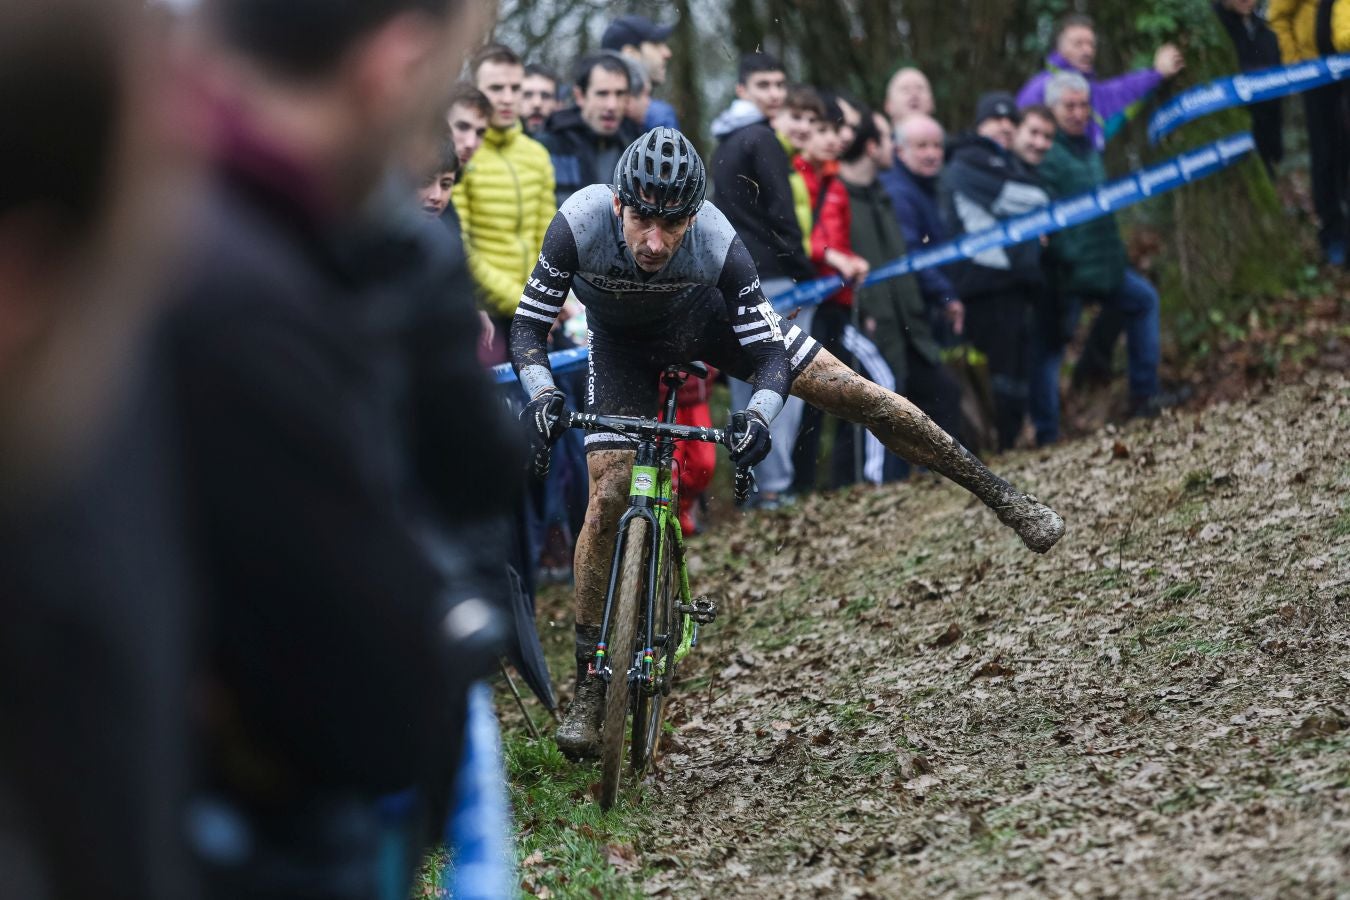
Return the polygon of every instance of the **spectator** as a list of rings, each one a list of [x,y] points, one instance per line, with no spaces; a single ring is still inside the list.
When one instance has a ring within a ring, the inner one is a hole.
[[[1181,51],[1174,44],[1165,44],[1156,51],[1152,68],[1139,70],[1110,80],[1097,80],[1094,71],[1097,44],[1095,28],[1091,17],[1073,13],[1062,20],[1055,32],[1055,48],[1046,59],[1045,69],[1031,78],[1018,94],[1017,103],[1022,107],[1047,102],[1046,87],[1050,78],[1057,72],[1073,72],[1083,75],[1091,85],[1093,107],[1087,134],[1095,150],[1102,151],[1107,141],[1141,110],[1144,103],[1163,81],[1176,76],[1186,65]]]
[[[1281,62],[1279,42],[1272,28],[1255,10],[1257,0],[1217,0],[1213,5],[1213,9],[1232,39],[1240,68],[1247,72],[1278,66]],[[1282,100],[1276,99],[1248,107],[1253,123],[1252,131],[1258,152],[1272,177],[1284,154]]]
[[[906,396],[950,434],[959,432],[958,406],[961,388],[941,363],[940,348],[934,339],[917,280],[912,274],[857,289],[855,301],[862,332],[875,343],[890,369],[898,392]],[[881,114],[863,110],[853,143],[842,154],[839,172],[849,197],[851,217],[851,245],[873,267],[898,259],[908,252],[889,194],[881,187],[878,174],[895,164],[889,121]],[[887,458],[885,476],[887,480],[903,477],[909,466],[892,454]]]
[[[808,317],[799,317],[797,323],[846,365],[852,365],[852,356],[844,347],[844,329],[852,322],[853,284],[866,277],[869,269],[867,261],[853,253],[850,240],[851,216],[848,193],[838,175],[838,160],[844,148],[845,136],[852,137],[854,127],[847,123],[843,109],[832,95],[821,96],[825,112],[793,163],[801,175],[812,204],[811,258],[820,275],[840,275],[846,282],[845,287],[828,298]],[[804,410],[793,453],[794,487],[798,493],[810,492],[816,485],[816,456],[825,415],[813,407]],[[836,488],[857,481],[861,476],[854,464],[855,445],[852,425],[839,427],[833,450],[832,486]]]
[[[800,171],[796,167],[796,160],[801,148],[815,135],[818,122],[825,116],[825,108],[819,94],[810,86],[796,85],[788,89],[785,102],[772,123],[778,138],[793,165],[789,178],[797,220],[803,236],[806,254],[811,254],[811,236],[813,224],[812,209],[812,200]]]
[[[420,184],[417,197],[419,206],[429,217],[439,219],[449,211],[453,214],[453,208],[450,202],[450,197],[459,169],[460,163],[453,140],[444,141],[441,152],[432,168],[425,172]]]
[[[1108,330],[1109,340],[1089,334],[1088,345],[1103,347],[1108,353],[1117,333],[1118,323],[1123,321],[1127,336],[1130,407],[1131,416],[1155,416],[1160,406],[1158,374],[1159,352],[1159,297],[1150,282],[1127,265],[1126,250],[1114,215],[1107,215],[1050,236],[1052,280],[1065,299],[1069,314],[1065,334],[1070,333],[1083,304],[1098,303],[1109,316],[1098,315],[1092,331]],[[1079,73],[1062,72],[1051,78],[1045,90],[1059,130],[1039,170],[1040,177],[1053,198],[1065,198],[1092,191],[1107,180],[1101,153],[1095,149],[1090,130],[1093,115],[1089,81]],[[1035,422],[1038,445],[1058,439],[1058,375],[1063,349],[1035,361],[1034,389],[1043,393],[1035,406],[1041,419]]]
[[[999,450],[1010,450],[1019,436],[1026,413],[1030,358],[1031,322],[1045,289],[1039,240],[1032,240],[1009,248],[992,248],[952,267],[953,281],[965,304],[965,329],[970,342],[988,359]],[[1003,220],[1047,205],[1050,199],[1036,177],[1011,151],[1019,117],[1013,96],[1002,91],[982,95],[977,106],[975,133],[955,142],[940,180],[941,205],[947,222],[957,234],[980,232]]]
[[[1334,82],[1302,93],[1309,140],[1310,172],[1314,205],[1320,223],[1319,240],[1326,261],[1334,266],[1347,265],[1347,242],[1350,236],[1350,133],[1345,106],[1350,92],[1344,82]],[[1268,10],[1270,26],[1277,36],[1282,60],[1286,65],[1339,52],[1350,52],[1350,0],[1272,0]]]
[[[169,374],[145,334],[164,272],[180,248],[184,211],[195,208],[200,188],[185,150],[172,139],[196,123],[179,118],[196,68],[173,71],[137,0],[49,0],[0,4],[0,115],[9,124],[0,140],[0,479],[0,775],[0,893],[13,898],[80,898],[104,895],[161,900],[199,897],[182,838],[193,746],[190,723],[202,661],[193,638],[201,607],[186,558],[172,421],[165,397]]]
[[[521,117],[526,133],[532,136],[537,136],[547,119],[557,111],[560,106],[557,76],[550,70],[538,64],[530,64],[525,67],[525,72],[521,90]]]
[[[518,114],[524,68],[515,52],[501,45],[488,45],[475,55],[469,67],[476,86],[491,102],[492,112],[482,146],[474,155],[456,185],[452,197],[463,228],[469,263],[482,304],[494,321],[493,349],[482,360],[494,364],[506,361],[506,343],[510,322],[519,300],[521,286],[528,278],[541,248],[544,233],[556,210],[554,173],[547,149],[524,133]]]
[[[452,90],[447,116],[452,141],[458,158],[460,175],[464,172],[478,150],[482,146],[492,114],[492,105],[485,95],[472,85],[460,83]]]
[[[1030,174],[1035,175],[1037,184],[1042,184],[1038,174],[1038,170],[1047,153],[1053,145],[1057,130],[1057,126],[1052,109],[1042,104],[1037,104],[1020,110],[1020,121],[1013,136],[1012,150],[1026,167]]]
[[[935,115],[935,104],[930,82],[923,72],[913,67],[902,67],[894,73],[888,83],[884,110],[892,124],[892,129],[898,129],[904,119],[913,114],[919,114],[931,117]]]
[[[651,84],[645,69],[640,62],[615,51],[603,51],[622,61],[628,68],[630,86],[625,116],[641,130],[645,122],[652,101]]]
[[[573,92],[576,106],[561,110],[550,118],[538,139],[550,153],[556,180],[557,206],[561,206],[572,193],[589,185],[610,182],[621,151],[642,134],[641,129],[626,118],[630,82],[628,66],[620,59],[602,53],[585,57],[578,65]]]
[[[816,276],[797,217],[790,177],[795,169],[770,123],[783,107],[787,94],[785,69],[777,59],[767,54],[753,53],[740,60],[735,102],[712,122],[712,134],[719,142],[711,160],[710,172],[717,191],[716,202],[749,250],[762,282],[763,292],[770,298],[789,289],[796,280],[809,280]],[[773,452],[756,468],[761,492],[752,498],[755,503],[771,506],[781,503],[793,480],[791,453],[798,429],[803,405],[799,398],[790,398],[772,425]],[[751,390],[749,384],[732,380],[733,406],[750,402]]]
[[[601,49],[617,51],[640,62],[645,68],[653,92],[666,81],[667,67],[672,54],[667,41],[676,26],[658,26],[644,16],[628,15],[613,20],[602,36]],[[679,128],[675,110],[668,102],[652,98],[641,130],[645,131],[658,127]]]
[[[223,60],[210,60],[212,108],[227,111],[216,183],[164,327],[184,456],[186,504],[209,608],[209,680],[202,694],[205,760],[199,821],[231,824],[228,842],[212,827],[192,832],[215,897],[371,898],[394,877],[406,892],[456,763],[467,683],[495,664],[500,613],[489,603],[461,598],[498,597],[499,581],[479,581],[479,566],[499,555],[483,533],[511,505],[519,449],[471,349],[475,334],[466,273],[444,237],[387,187],[386,174],[442,109],[459,60],[482,26],[477,6],[453,1],[393,0],[335,7],[326,0],[220,0],[212,21]],[[376,804],[379,796],[408,791],[401,822]],[[414,846],[388,847],[389,832],[397,826]]]
[[[944,163],[944,133],[942,127],[927,114],[915,113],[906,117],[897,129],[897,165],[880,173],[881,183],[890,197],[906,242],[912,252],[945,242],[949,236],[940,214],[936,186]],[[963,332],[964,307],[949,277],[941,269],[929,268],[918,273],[919,284],[935,326],[935,333],[960,336]]]

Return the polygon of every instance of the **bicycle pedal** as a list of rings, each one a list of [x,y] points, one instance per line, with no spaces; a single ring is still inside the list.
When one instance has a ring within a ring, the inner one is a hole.
[[[679,604],[677,608],[680,613],[687,615],[695,622],[699,624],[710,624],[715,620],[717,612],[717,606],[714,601],[706,597],[693,598],[691,604]]]

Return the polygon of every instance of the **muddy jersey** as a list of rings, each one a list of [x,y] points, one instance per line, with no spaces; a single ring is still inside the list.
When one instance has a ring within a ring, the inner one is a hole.
[[[554,383],[547,361],[547,336],[570,289],[587,308],[587,319],[611,334],[628,334],[636,341],[680,326],[682,318],[710,287],[721,293],[732,329],[740,346],[753,358],[756,395],[752,405],[770,419],[777,414],[790,386],[790,366],[780,318],[764,295],[750,254],[723,214],[711,202],[705,202],[672,259],[658,273],[643,272],[624,241],[620,218],[614,214],[612,187],[603,184],[586,187],[567,200],[549,226],[536,265],[525,287],[511,326],[511,357],[526,392],[531,395]]]

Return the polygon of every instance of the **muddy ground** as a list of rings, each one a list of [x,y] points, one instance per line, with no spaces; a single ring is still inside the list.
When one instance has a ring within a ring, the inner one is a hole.
[[[751,517],[692,545],[694,582],[721,598],[725,615],[706,633],[680,694],[660,771],[645,786],[633,889],[671,897],[892,897],[1063,896],[1350,897],[1350,378],[1315,372],[1267,395],[1137,424],[1051,451],[1002,459],[1001,472],[1061,510],[1069,533],[1047,557],[1034,556],[984,508],[950,485],[933,481],[814,497],[789,511]]]

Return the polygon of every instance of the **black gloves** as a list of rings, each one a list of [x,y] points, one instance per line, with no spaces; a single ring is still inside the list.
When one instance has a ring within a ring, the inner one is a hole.
[[[548,475],[550,462],[550,448],[562,433],[561,418],[564,408],[564,394],[556,388],[544,391],[527,403],[519,418],[528,425],[530,432],[530,467],[536,478],[543,479]]]
[[[752,467],[761,462],[771,451],[772,441],[769,425],[760,413],[752,410],[747,410],[732,414],[727,430],[730,440],[730,456],[737,465],[743,467]]]

